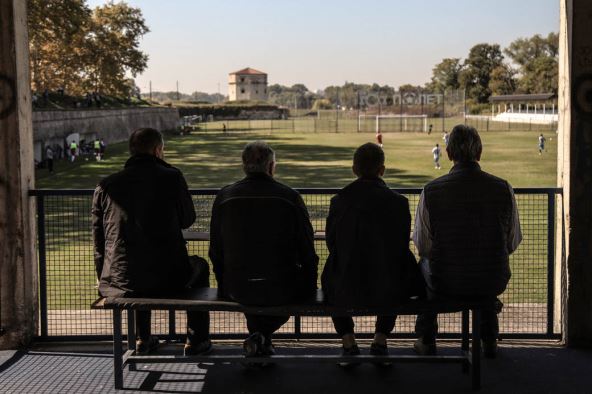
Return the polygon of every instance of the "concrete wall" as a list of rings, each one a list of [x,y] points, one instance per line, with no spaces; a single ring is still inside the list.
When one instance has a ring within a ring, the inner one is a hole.
[[[142,127],[151,127],[162,131],[176,129],[179,123],[179,114],[177,108],[135,108],[131,109],[93,110],[59,111],[39,111],[33,113],[34,144],[35,160],[41,161],[44,146],[58,144],[63,145],[65,139],[72,134],[79,134],[79,138],[89,141],[99,138],[103,138],[107,144],[125,141],[133,130]]]

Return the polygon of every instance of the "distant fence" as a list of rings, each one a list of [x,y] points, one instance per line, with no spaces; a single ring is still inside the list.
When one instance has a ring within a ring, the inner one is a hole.
[[[29,193],[36,200],[38,234],[40,322],[39,339],[52,340],[109,339],[111,332],[111,315],[109,311],[90,310],[89,306],[97,297],[91,229],[91,208],[92,190],[34,190]],[[535,338],[556,338],[561,334],[553,330],[557,318],[554,314],[555,203],[561,194],[561,189],[541,188],[537,189],[515,189],[524,239],[518,250],[511,257],[512,278],[506,291],[501,297],[505,306],[500,318],[500,329],[503,337]],[[336,337],[330,318],[304,317],[293,317],[279,332],[278,337],[299,338],[311,338]],[[324,230],[330,199],[339,189],[300,189],[316,233]],[[211,331],[214,338],[243,338],[247,330],[242,314],[217,312],[212,314]],[[169,339],[179,339],[184,332],[185,314],[158,311],[153,314],[153,332]],[[211,208],[217,189],[191,190],[198,218],[190,230],[208,234]],[[458,314],[440,316],[440,331],[443,336],[457,336],[460,331],[460,320]],[[397,321],[395,337],[413,337],[414,317],[404,316]],[[355,318],[359,337],[370,336],[374,329],[374,319],[370,317]],[[189,253],[207,257],[209,243],[206,236],[201,240],[192,241],[188,243]],[[399,189],[409,200],[411,212],[415,211],[421,189]],[[320,259],[319,274],[323,269],[328,253],[323,239],[316,239],[315,247]],[[212,274],[211,287],[217,286]]]
[[[321,117],[301,117],[279,120],[234,120],[207,122],[200,123],[194,126],[195,130],[203,132],[216,132],[237,133],[262,132],[271,134],[282,133],[368,133],[376,131],[376,119],[374,115],[362,116],[355,118],[342,116],[337,110],[334,118],[326,114]],[[557,123],[543,124],[532,122],[503,122],[493,121],[485,117],[456,117],[419,119],[415,116],[403,117],[388,119],[382,119],[380,123],[380,129],[382,133],[397,132],[437,132],[450,131],[452,127],[458,124],[465,124],[475,127],[479,132],[496,131],[522,131],[555,132],[557,128]]]

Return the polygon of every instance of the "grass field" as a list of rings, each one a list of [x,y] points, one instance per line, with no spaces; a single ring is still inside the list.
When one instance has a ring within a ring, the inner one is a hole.
[[[183,136],[166,136],[166,159],[183,171],[191,188],[218,188],[243,177],[239,154],[246,142],[264,138],[277,152],[277,179],[293,187],[341,187],[352,181],[351,164],[354,149],[361,144],[375,139],[372,133],[270,133],[264,131],[257,133],[199,133]],[[66,197],[46,197],[47,263],[48,293],[49,308],[54,310],[86,309],[96,295],[90,227],[90,196]],[[547,133],[548,151],[539,156],[537,149],[537,132],[514,131],[510,132],[485,132],[481,134],[485,146],[481,165],[485,170],[509,180],[514,187],[554,187],[556,176],[556,139],[554,134]],[[504,303],[528,302],[543,303],[546,299],[547,241],[546,195],[529,196],[519,195],[518,199],[524,236],[524,241],[512,258],[513,279],[508,290],[504,295]],[[444,156],[441,170],[434,169],[431,150],[436,143],[442,143],[440,132],[429,135],[422,133],[385,133],[384,138],[387,170],[385,179],[391,187],[419,187],[448,171],[452,165]],[[53,176],[42,169],[37,171],[37,188],[92,189],[101,178],[122,168],[128,156],[126,143],[108,145],[107,159],[101,162],[80,160],[73,164],[63,161],[58,162]],[[304,196],[316,230],[323,230],[330,196]],[[199,230],[207,231],[211,198],[196,198],[196,206],[203,209],[197,224]],[[189,251],[207,256],[208,242],[192,242]],[[325,243],[318,241],[316,247],[323,265],[327,255]],[[417,201],[417,195],[408,195],[412,211]]]
[[[303,133],[226,133],[199,133],[183,136],[167,136],[165,147],[166,159],[184,172],[190,188],[211,188],[220,187],[243,177],[239,155],[246,142],[263,138],[276,150],[277,166],[277,179],[293,187],[342,187],[352,180],[351,163],[354,149],[363,143],[375,140],[372,133],[323,134]],[[555,134],[547,133],[547,152],[539,156],[537,149],[537,132],[487,132],[481,133],[484,146],[484,151],[481,163],[484,170],[506,179],[515,187],[554,187],[556,183],[556,167],[557,155]],[[383,138],[387,169],[384,180],[392,187],[421,187],[427,182],[447,172],[452,165],[445,156],[441,158],[442,170],[434,169],[431,150],[436,143],[443,144],[441,133],[434,132],[430,135],[423,133],[386,133]],[[58,161],[54,175],[50,175],[43,168],[37,171],[37,188],[93,188],[101,178],[121,169],[128,156],[126,143],[109,145],[107,152],[107,159],[101,162],[79,160],[75,163]]]

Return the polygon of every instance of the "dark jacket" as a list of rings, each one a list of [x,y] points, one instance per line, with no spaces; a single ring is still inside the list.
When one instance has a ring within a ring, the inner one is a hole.
[[[322,276],[322,286],[326,297],[330,303],[347,306],[373,306],[392,305],[422,292],[423,285],[415,258],[409,249],[411,217],[407,198],[389,189],[380,178],[358,179],[340,191],[331,201],[330,209],[326,224],[326,239],[329,255]]]
[[[181,230],[187,228],[195,221],[196,216],[192,200],[184,178],[180,171],[154,156],[148,155],[135,155],[128,160],[123,170],[102,180],[95,190],[92,210],[96,273],[100,279],[99,292],[104,296],[120,296],[159,295],[182,289],[190,274],[186,245]]]
[[[265,173],[251,174],[240,181],[225,187],[217,195],[212,210],[209,253],[218,284],[222,294],[238,302],[255,305],[269,305],[289,303],[312,295],[316,287],[318,258],[314,249],[314,236],[307,210],[301,197],[296,191],[276,181]]]
[[[502,294],[511,276],[509,263],[508,240],[512,220],[513,198],[509,184],[504,180],[482,171],[477,162],[456,164],[449,173],[427,184],[424,189],[425,206],[429,215],[429,222],[432,238],[432,246],[429,258],[434,292],[442,294],[468,296],[481,295],[488,296]]]

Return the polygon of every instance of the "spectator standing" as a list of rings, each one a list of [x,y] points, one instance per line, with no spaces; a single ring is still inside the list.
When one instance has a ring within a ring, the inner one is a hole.
[[[46,153],[45,151],[46,156],[46,160],[49,173],[53,173],[54,161],[54,153],[51,147],[51,146],[48,145],[46,148]]]

